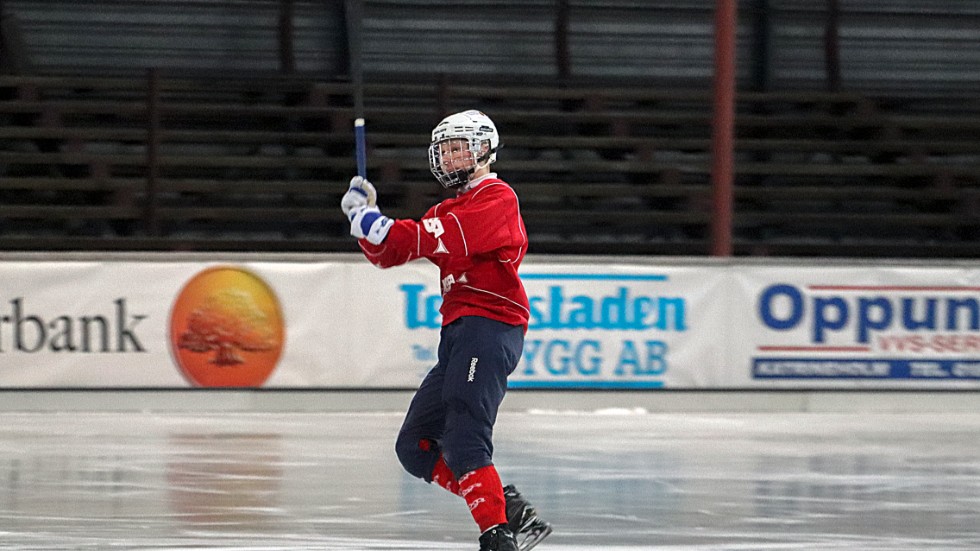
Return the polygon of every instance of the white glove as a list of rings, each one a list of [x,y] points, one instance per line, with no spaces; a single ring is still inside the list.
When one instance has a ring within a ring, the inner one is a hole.
[[[365,206],[376,206],[377,194],[375,188],[368,180],[360,176],[356,176],[351,179],[347,193],[342,197],[341,206],[343,213],[350,218],[351,213],[354,209]]]
[[[365,239],[375,245],[380,245],[386,238],[392,226],[394,221],[387,217],[381,214],[379,209],[375,206],[362,206],[356,208],[350,212],[349,217],[351,224],[350,234],[359,239]]]

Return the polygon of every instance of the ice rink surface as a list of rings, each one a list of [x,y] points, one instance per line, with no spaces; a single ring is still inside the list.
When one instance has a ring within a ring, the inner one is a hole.
[[[601,410],[589,412],[534,411],[502,413],[497,427],[495,459],[504,482],[516,484],[554,526],[556,532],[535,551],[740,550],[822,550],[902,551],[980,549],[980,414],[650,414],[635,410]],[[461,499],[403,474],[392,450],[400,413],[0,413],[0,549],[25,550],[113,549],[326,550],[477,550],[476,529]]]

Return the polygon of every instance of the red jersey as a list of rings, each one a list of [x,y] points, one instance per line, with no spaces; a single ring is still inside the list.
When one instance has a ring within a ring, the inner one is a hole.
[[[382,268],[400,265],[419,258],[425,258],[439,266],[443,301],[440,311],[444,326],[463,316],[481,316],[509,324],[527,327],[529,315],[528,299],[517,270],[527,251],[527,239],[516,193],[507,183],[490,174],[462,194],[444,201],[429,209],[421,221],[396,220],[382,245],[374,245],[364,239],[359,240],[360,247],[369,261]]]

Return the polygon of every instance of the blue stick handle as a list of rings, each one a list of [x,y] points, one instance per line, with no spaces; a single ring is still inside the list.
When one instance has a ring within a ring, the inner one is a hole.
[[[357,118],[354,122],[354,130],[356,153],[356,159],[358,175],[364,178],[367,178],[366,169],[366,154],[365,131],[365,122],[363,118]]]

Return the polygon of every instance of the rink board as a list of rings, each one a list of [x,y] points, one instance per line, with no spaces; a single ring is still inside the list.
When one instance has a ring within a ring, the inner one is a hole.
[[[727,261],[617,257],[591,258],[530,257],[520,269],[530,301],[530,319],[522,360],[509,380],[512,388],[537,389],[969,389],[980,388],[980,269],[967,263],[811,262],[797,260]],[[236,256],[190,255],[5,256],[0,265],[0,388],[173,388],[220,387],[412,389],[435,362],[441,323],[439,312],[442,287],[460,283],[439,281],[438,270],[422,261],[383,271],[352,255]]]

